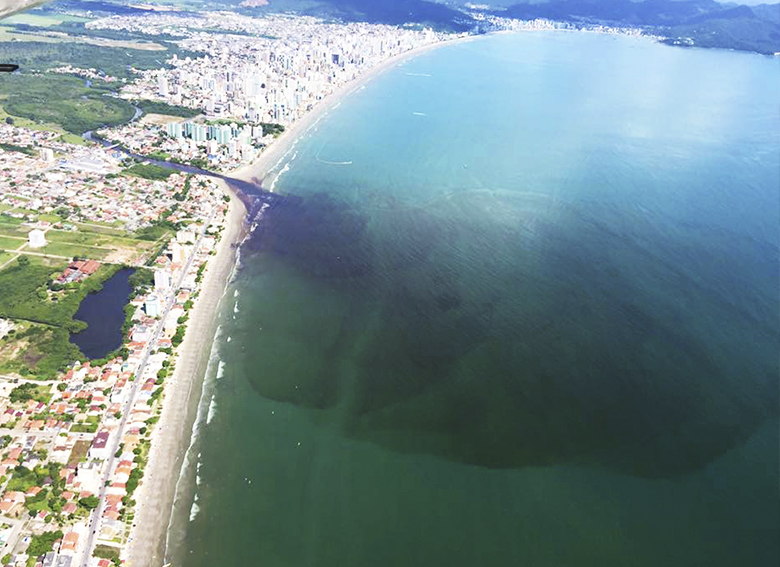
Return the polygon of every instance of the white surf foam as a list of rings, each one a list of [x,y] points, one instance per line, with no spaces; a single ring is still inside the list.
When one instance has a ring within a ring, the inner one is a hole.
[[[213,394],[209,405],[207,417],[206,422],[207,425],[211,423],[216,413],[217,405],[215,398]]]
[[[198,496],[196,492],[195,497],[195,498],[191,507],[190,513],[189,516],[189,521],[192,522],[195,520],[200,510],[200,508],[197,502],[198,502]]]

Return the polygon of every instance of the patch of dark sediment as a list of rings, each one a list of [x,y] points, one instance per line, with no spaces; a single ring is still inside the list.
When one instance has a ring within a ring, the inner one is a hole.
[[[696,471],[747,439],[764,421],[778,413],[778,322],[775,316],[779,304],[773,286],[778,274],[761,252],[767,248],[705,232],[663,232],[645,219],[624,219],[620,226],[535,196],[467,195],[432,210],[387,205],[369,214],[323,194],[271,207],[250,244],[251,253],[267,254],[269,268],[285,273],[284,288],[271,292],[277,319],[261,344],[246,332],[247,365],[266,367],[272,357],[274,371],[246,372],[259,395],[317,410],[346,436],[402,452],[430,454],[458,462],[498,469],[574,463],[645,477],[663,477]],[[743,270],[737,274],[725,268],[732,262]]]

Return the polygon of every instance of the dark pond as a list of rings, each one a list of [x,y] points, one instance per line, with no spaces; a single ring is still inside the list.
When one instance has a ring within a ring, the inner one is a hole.
[[[74,318],[88,323],[87,329],[70,337],[71,342],[77,345],[84,354],[91,359],[103,358],[112,351],[120,347],[122,340],[122,328],[125,316],[123,308],[128,302],[131,291],[129,277],[134,273],[133,269],[128,268],[120,270],[103,284],[103,288],[98,293],[89,293],[80,305]]]

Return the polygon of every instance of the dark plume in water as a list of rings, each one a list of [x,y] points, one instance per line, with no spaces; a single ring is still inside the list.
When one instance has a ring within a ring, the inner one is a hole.
[[[289,307],[297,318],[319,317],[315,339],[297,338],[310,344],[317,364],[279,378],[260,372],[248,373],[260,395],[318,410],[347,436],[403,452],[433,454],[453,461],[494,468],[514,468],[571,463],[606,468],[642,477],[665,477],[699,469],[749,437],[768,418],[778,412],[778,322],[761,314],[778,311],[767,295],[746,290],[738,272],[723,273],[717,233],[712,235],[713,249],[684,249],[685,233],[668,238],[637,218],[632,233],[614,234],[607,223],[535,198],[500,196],[505,221],[483,221],[498,197],[463,196],[448,206],[470,211],[453,223],[451,210],[408,209],[388,201],[364,213],[333,197],[320,194],[281,200],[269,208],[246,247],[248,263],[258,253],[302,276],[314,292]],[[745,270],[762,263],[764,252],[750,243],[733,245]],[[680,261],[667,265],[644,244],[652,240]],[[765,264],[759,283],[771,287],[777,268]],[[338,304],[324,317],[325,296]],[[725,297],[743,297],[742,304],[726,301]]]

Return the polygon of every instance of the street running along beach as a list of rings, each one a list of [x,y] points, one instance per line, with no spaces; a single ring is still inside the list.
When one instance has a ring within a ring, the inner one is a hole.
[[[166,385],[161,418],[153,433],[149,460],[138,493],[133,527],[128,545],[128,563],[132,566],[160,566],[166,562],[167,535],[172,523],[172,515],[177,494],[190,494],[186,487],[179,486],[180,478],[185,484],[193,481],[187,469],[187,454],[201,401],[203,385],[218,325],[217,314],[238,257],[238,247],[246,234],[246,209],[241,195],[224,181],[219,181],[230,198],[227,224],[215,256],[209,260],[203,282],[183,341],[179,349],[175,372]],[[336,90],[293,124],[251,164],[232,171],[227,177],[250,183],[268,190],[272,190],[266,178],[284,160],[300,138],[346,96],[356,91],[384,71],[438,47],[473,40],[473,36],[463,36],[452,40],[435,43],[397,55],[377,65],[359,77]]]
[[[234,170],[229,176],[239,180],[254,184],[272,192],[273,181],[266,178],[276,169],[295,146],[300,137],[304,135],[335,107],[339,105],[345,97],[355,92],[382,73],[408,60],[437,48],[475,40],[476,36],[459,36],[455,39],[434,43],[414,49],[390,58],[368,70],[361,76],[337,89],[285,130],[278,139],[261,154],[253,163]]]
[[[189,436],[200,396],[202,382],[217,327],[215,315],[234,268],[238,245],[244,234],[245,207],[236,194],[221,182],[230,199],[227,222],[215,255],[209,261],[184,339],[180,346],[173,376],[166,384],[161,418],[153,432],[151,448],[144,478],[138,490],[135,518],[128,548],[129,565],[137,566],[162,565],[166,533],[174,500],[176,484],[189,443]]]

